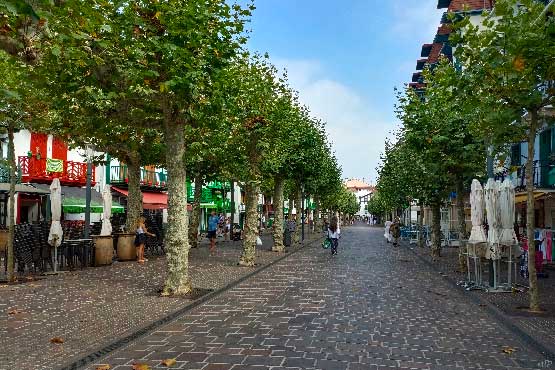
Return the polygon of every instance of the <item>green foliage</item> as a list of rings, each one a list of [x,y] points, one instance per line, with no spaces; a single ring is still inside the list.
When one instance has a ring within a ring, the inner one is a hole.
[[[388,210],[388,208],[384,200],[378,191],[369,199],[367,206],[367,209],[370,214],[377,216],[381,216],[385,214]]]
[[[486,98],[485,102],[491,109],[492,103],[497,103],[492,117],[482,122],[482,127],[488,135],[503,136],[508,126],[520,127],[521,131],[527,130],[527,124],[521,120],[505,120],[513,113],[521,114],[541,109],[553,103],[555,92],[555,33],[555,17],[541,16],[545,6],[538,1],[530,0],[501,0],[496,2],[495,12],[484,18],[481,25],[472,25],[469,19],[465,19],[456,24],[457,32],[452,35],[452,42],[457,46],[455,54],[468,77],[467,89],[481,99]],[[501,119],[496,114],[502,114]]]
[[[429,204],[440,204],[453,191],[458,180],[468,183],[476,176],[483,176],[485,164],[485,141],[471,126],[476,115],[476,102],[466,94],[466,81],[463,73],[455,68],[446,60],[443,60],[434,69],[425,71],[426,90],[420,94],[409,88],[398,96],[397,114],[403,125],[397,136],[397,142],[386,146],[382,165],[379,170],[379,179],[377,188],[383,205],[387,211],[407,207],[410,201],[416,199],[423,200]]]
[[[478,129],[487,140],[498,142],[507,137],[507,132],[513,133],[513,141],[520,141],[526,136],[528,145],[526,174],[527,206],[527,236],[530,241],[534,236],[535,215],[534,210],[534,156],[537,133],[546,123],[546,118],[555,103],[555,18],[548,12],[544,12],[545,5],[540,2],[531,0],[497,0],[495,6],[495,11],[484,17],[481,25],[475,26],[466,18],[456,24],[456,32],[451,39],[457,46],[455,54],[465,71],[468,95],[475,94],[479,112],[491,112],[479,116]],[[539,307],[539,296],[534,261],[535,251],[531,248],[529,258],[530,282],[530,308],[537,311]]]

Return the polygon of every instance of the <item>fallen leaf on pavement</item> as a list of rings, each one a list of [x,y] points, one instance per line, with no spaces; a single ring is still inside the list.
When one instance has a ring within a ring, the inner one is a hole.
[[[176,359],[164,359],[161,364],[167,367],[171,367],[175,365],[176,365],[177,362]]]
[[[50,339],[51,344],[52,343],[59,344],[63,344],[64,342],[64,340],[60,337],[54,337]]]
[[[503,347],[503,348],[502,352],[507,354],[511,354],[516,351],[516,349],[508,346],[507,346]]]
[[[150,370],[150,366],[146,364],[142,364],[138,363],[137,364],[133,364],[132,370]]]
[[[111,368],[110,365],[106,364],[100,364],[102,365],[97,365],[95,369],[96,370],[109,370]]]

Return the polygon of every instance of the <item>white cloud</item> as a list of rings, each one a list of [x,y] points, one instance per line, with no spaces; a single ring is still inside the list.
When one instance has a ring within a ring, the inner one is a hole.
[[[396,40],[400,47],[404,47],[409,52],[407,58],[402,60],[397,67],[399,74],[409,79],[412,74],[415,70],[416,60],[420,58],[420,54],[421,46],[426,43],[432,43],[441,22],[441,17],[445,9],[437,9],[438,0],[404,0],[402,1],[396,1],[392,4],[393,10],[393,18],[390,29],[390,33]]]
[[[392,31],[395,36],[422,42],[431,42],[440,23],[441,15],[443,11],[437,9],[437,0],[404,0],[393,2],[393,8],[394,20],[393,22]]]
[[[299,91],[301,102],[308,106],[313,115],[327,122],[326,128],[339,162],[342,167],[344,177],[356,177],[368,180],[375,181],[376,177],[375,169],[379,162],[380,153],[383,152],[385,137],[391,137],[390,132],[396,128],[396,124],[385,119],[359,94],[350,87],[326,77],[326,71],[318,61],[274,59],[274,63],[280,68],[287,68],[290,83],[293,88]]]

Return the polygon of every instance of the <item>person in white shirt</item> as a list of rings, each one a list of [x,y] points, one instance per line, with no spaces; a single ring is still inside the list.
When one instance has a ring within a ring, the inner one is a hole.
[[[336,256],[337,252],[338,244],[338,240],[340,236],[340,229],[338,225],[338,221],[337,217],[333,216],[331,220],[330,224],[327,231],[327,236],[331,241],[331,254]]]

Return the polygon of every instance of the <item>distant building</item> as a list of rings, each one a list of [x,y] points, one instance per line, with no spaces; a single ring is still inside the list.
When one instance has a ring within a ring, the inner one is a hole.
[[[375,187],[362,181],[358,179],[349,179],[344,184],[347,189],[356,195],[359,201],[359,212],[355,215],[362,216],[368,216],[367,206],[368,202],[372,195],[375,191]]]

